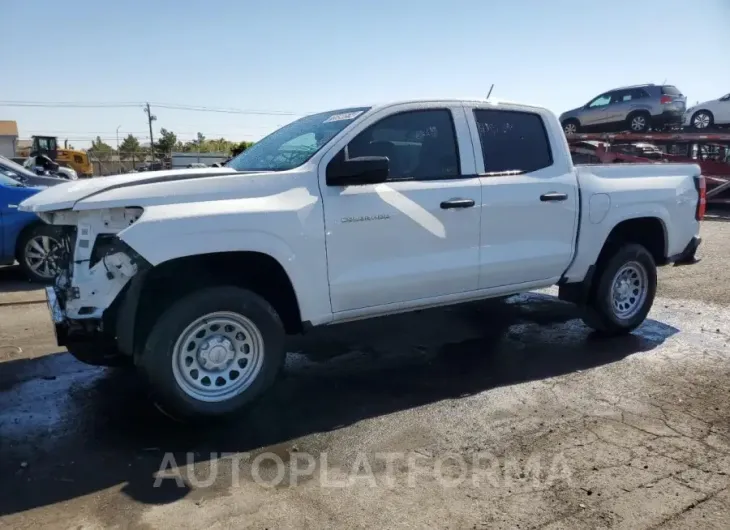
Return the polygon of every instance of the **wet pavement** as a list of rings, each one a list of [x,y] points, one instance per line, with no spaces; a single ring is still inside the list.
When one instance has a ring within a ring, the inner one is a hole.
[[[86,367],[55,347],[44,304],[0,306],[0,526],[73,528],[229,528],[333,527],[554,528],[730,528],[730,308],[685,293],[687,297],[658,298],[648,321],[630,337],[599,339],[582,325],[573,306],[558,301],[550,291],[321,329],[291,341],[285,372],[277,385],[255,408],[229,423],[194,427],[174,423],[150,405],[145,388],[132,372]],[[272,488],[256,480],[249,467],[234,468],[220,453],[274,455],[286,465],[283,481]],[[447,460],[466,462],[469,478],[476,468],[472,456],[492,454],[500,481],[453,481],[448,487],[434,478],[449,474]],[[388,470],[375,456],[385,453],[419,457],[425,470],[409,483],[411,469],[403,462]],[[352,469],[371,471],[375,483],[358,479],[333,488],[318,471],[325,468],[352,478]],[[183,485],[170,478],[154,484],[166,454],[182,468]],[[318,470],[293,481],[292,461],[311,454]],[[677,293],[675,282],[699,280],[670,270],[667,291]],[[537,479],[527,464],[533,457],[544,463]],[[199,478],[215,470],[213,483],[200,486]]]

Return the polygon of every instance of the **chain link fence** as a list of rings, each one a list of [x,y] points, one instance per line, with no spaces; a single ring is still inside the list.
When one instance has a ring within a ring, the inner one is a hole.
[[[93,168],[93,175],[96,177],[141,171],[189,167],[193,165],[199,165],[210,166],[215,163],[221,163],[227,160],[230,155],[226,153],[202,152],[198,153],[192,152],[173,152],[169,153],[157,153],[153,155],[148,153],[124,153],[120,155],[112,154],[101,157],[96,157],[89,153],[89,160]]]

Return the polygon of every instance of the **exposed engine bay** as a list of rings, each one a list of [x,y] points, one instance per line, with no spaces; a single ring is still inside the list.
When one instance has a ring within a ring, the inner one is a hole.
[[[67,319],[75,320],[100,319],[103,313],[111,304],[127,283],[140,269],[148,266],[147,262],[118,237],[119,233],[139,219],[143,211],[141,208],[116,208],[103,210],[79,211],[63,211],[39,214],[43,220],[59,229],[62,249],[59,253],[58,274],[54,289],[59,303]]]

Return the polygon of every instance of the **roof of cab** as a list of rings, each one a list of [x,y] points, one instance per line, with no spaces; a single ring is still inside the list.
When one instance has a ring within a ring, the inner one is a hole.
[[[497,106],[503,105],[535,109],[543,109],[543,107],[536,105],[526,103],[504,100],[490,97],[489,99],[483,98],[472,97],[470,98],[420,98],[405,100],[382,102],[371,105],[372,109],[379,108],[384,108],[401,105],[419,103],[470,103],[491,104]]]

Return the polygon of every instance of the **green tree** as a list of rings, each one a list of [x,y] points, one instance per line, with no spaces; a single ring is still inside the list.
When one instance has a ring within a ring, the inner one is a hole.
[[[160,136],[157,142],[155,142],[154,147],[156,151],[166,154],[172,151],[177,143],[177,137],[174,132],[166,130],[165,128],[160,128]]]
[[[236,156],[242,152],[243,152],[253,145],[253,142],[242,141],[232,145],[230,151],[232,156]]]
[[[91,156],[99,160],[108,160],[111,156],[114,151],[112,147],[101,140],[101,139],[98,135],[95,141],[93,139],[91,147],[86,152]]]
[[[129,134],[122,142],[119,148],[120,153],[128,154],[140,152],[140,142],[136,137],[131,134]]]

